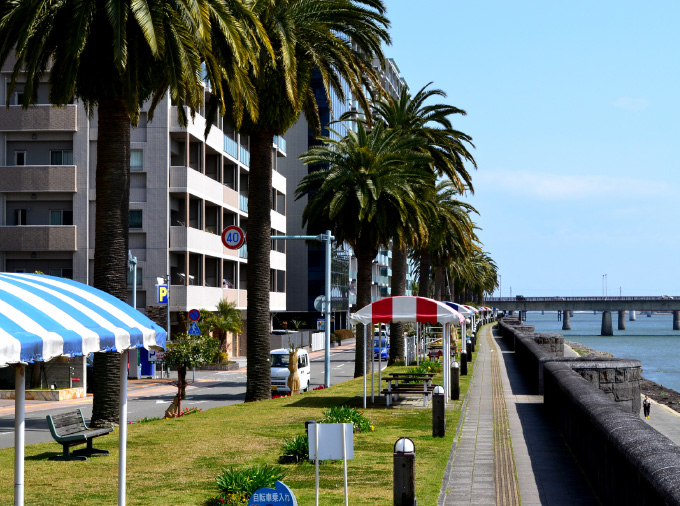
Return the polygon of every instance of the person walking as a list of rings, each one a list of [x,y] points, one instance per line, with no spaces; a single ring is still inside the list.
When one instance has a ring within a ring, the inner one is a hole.
[[[645,395],[645,398],[643,402],[643,407],[644,415],[645,419],[649,419],[650,417],[651,400],[650,400],[648,395]]]

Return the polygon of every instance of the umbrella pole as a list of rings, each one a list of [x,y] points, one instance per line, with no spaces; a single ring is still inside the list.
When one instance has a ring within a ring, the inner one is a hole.
[[[14,466],[15,471],[14,502],[15,506],[24,506],[24,462],[25,428],[25,368],[24,364],[17,364],[15,368],[15,459]]]
[[[367,342],[367,332],[368,324],[364,324],[364,351],[362,361],[364,366],[363,392],[364,393],[363,400],[363,408],[366,409],[367,388],[366,384],[367,366],[366,360]]]
[[[124,506],[126,502],[126,451],[127,429],[127,377],[128,349],[121,354],[120,371],[120,395],[119,399],[120,403],[119,444],[119,472],[118,495],[118,506]]]

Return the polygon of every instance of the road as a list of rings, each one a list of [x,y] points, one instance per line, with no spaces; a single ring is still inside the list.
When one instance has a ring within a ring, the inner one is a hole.
[[[191,370],[187,375],[187,380],[193,382],[187,386],[186,392],[187,398],[182,401],[182,407],[196,407],[204,410],[216,407],[243,403],[245,397],[246,381],[245,368],[235,371],[196,371],[194,379]],[[176,373],[168,379],[128,380],[128,420],[133,421],[148,417],[162,417],[176,395],[177,389],[171,382],[176,379]],[[26,401],[26,444],[53,441],[46,420],[46,415],[81,408],[86,421],[89,422],[92,410],[92,396],[87,398],[57,402]],[[353,345],[331,349],[331,385],[337,384],[353,378],[355,349]],[[0,400],[0,448],[14,447],[14,400]],[[310,353],[311,371],[311,389],[321,385],[324,380],[324,357],[323,352]],[[61,448],[55,442],[55,451]]]

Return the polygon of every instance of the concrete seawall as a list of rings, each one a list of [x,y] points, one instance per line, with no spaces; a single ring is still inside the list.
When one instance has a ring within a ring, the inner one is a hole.
[[[536,334],[531,326],[524,325],[519,320],[505,318],[498,321],[499,332],[507,346],[515,351],[515,358],[533,393],[544,395],[544,404],[551,420],[560,431],[603,504],[680,504],[680,447],[640,419],[641,399],[640,395],[641,361],[628,359],[564,357],[564,340],[561,334]]]

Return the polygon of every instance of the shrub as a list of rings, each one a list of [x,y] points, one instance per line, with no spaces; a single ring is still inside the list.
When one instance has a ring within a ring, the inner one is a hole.
[[[320,423],[353,423],[354,429],[360,432],[369,432],[375,429],[374,427],[366,416],[360,411],[355,408],[343,405],[326,409],[323,414],[324,416]]]
[[[306,434],[300,434],[291,439],[285,438],[282,447],[282,454],[279,459],[283,463],[290,463],[288,462],[299,463],[309,459],[309,449],[308,438]]]
[[[276,480],[280,481],[284,478],[285,474],[284,470],[278,466],[272,466],[267,464],[261,465],[255,465],[249,467],[240,469],[236,469],[232,467],[225,469],[216,475],[216,484],[221,493],[221,497],[213,497],[208,500],[206,504],[213,504],[236,505],[247,504],[248,500],[254,492],[262,488],[274,488]]]
[[[342,340],[347,339],[354,337],[354,335],[352,331],[347,329],[339,329],[334,332],[338,337],[338,343]]]

